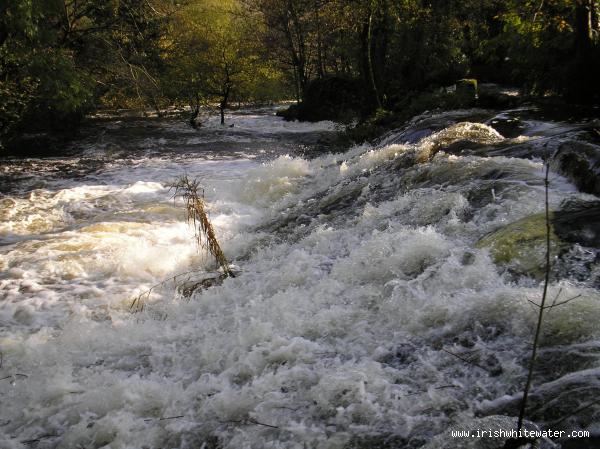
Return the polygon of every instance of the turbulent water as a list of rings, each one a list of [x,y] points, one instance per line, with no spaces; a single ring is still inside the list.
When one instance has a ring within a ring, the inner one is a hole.
[[[355,147],[344,153],[314,155],[316,147],[336,129],[332,123],[284,123],[269,110],[239,112],[227,118],[234,128],[222,128],[212,120],[197,131],[174,119],[105,119],[89,125],[88,135],[66,149],[63,156],[41,159],[5,159],[0,162],[0,448],[320,448],[418,448],[463,419],[492,414],[517,415],[536,315],[542,291],[538,274],[521,270],[519,261],[494,258],[494,248],[480,243],[509,224],[544,212],[544,172],[542,159],[512,157],[511,148],[547,146],[548,140],[582,139],[580,125],[528,119],[520,122],[515,136],[505,137],[490,125],[507,122],[505,114],[473,110],[421,117],[375,144]],[[600,394],[600,274],[597,247],[565,242],[555,260],[549,299],[557,302],[577,298],[547,311],[529,418],[544,426],[598,432],[599,405],[586,406]],[[197,249],[180,200],[174,200],[169,184],[184,173],[201,181],[215,231],[239,275],[185,298],[181,287],[198,281],[214,270],[212,259]],[[549,196],[551,209],[598,199],[579,191],[570,180],[551,170]],[[144,295],[144,311],[132,313],[131,300],[161,282],[181,273]],[[515,237],[523,257],[535,257],[540,247],[527,248]]]

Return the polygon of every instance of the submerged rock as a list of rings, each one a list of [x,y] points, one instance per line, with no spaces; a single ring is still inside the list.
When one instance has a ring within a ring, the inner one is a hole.
[[[446,128],[423,139],[414,155],[415,159],[414,163],[422,163],[430,160],[438,152],[442,150],[446,150],[458,144],[465,146],[469,145],[480,146],[498,143],[503,141],[504,139],[499,133],[492,128],[482,123],[470,122],[460,122]]]
[[[574,125],[562,125],[546,129],[533,129],[535,122],[527,122],[514,115],[502,113],[485,122],[502,136],[513,140],[506,142],[502,140],[484,142],[480,145],[455,145],[444,148],[446,152],[463,156],[470,155],[489,157],[503,156],[511,158],[538,159],[548,160],[552,170],[561,174],[571,181],[581,192],[600,195],[600,146],[598,142],[599,133],[596,128],[600,125],[596,122]]]
[[[506,138],[515,138],[521,136],[526,129],[526,126],[518,116],[512,116],[508,114],[500,114],[490,120],[487,124],[491,126],[503,136]]]
[[[523,444],[517,444],[510,446],[512,442],[506,443],[510,438],[504,435],[509,435],[517,429],[517,418],[506,416],[489,416],[482,418],[476,418],[456,423],[421,448],[424,449],[501,449],[509,447],[524,449],[551,449],[559,447],[547,438],[530,439],[532,441],[523,441]],[[534,431],[541,432],[541,429],[534,423],[525,420],[523,429],[530,432]],[[464,436],[460,437],[452,434],[457,431],[462,432],[469,432],[469,437]],[[487,433],[499,432],[495,435],[503,435],[495,437]]]

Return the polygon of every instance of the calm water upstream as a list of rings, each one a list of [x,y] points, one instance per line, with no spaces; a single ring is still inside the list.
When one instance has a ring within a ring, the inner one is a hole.
[[[541,299],[540,277],[535,267],[544,250],[528,230],[544,209],[543,164],[540,158],[523,158],[521,149],[544,151],[550,143],[594,145],[579,125],[523,118],[507,139],[491,126],[523,113],[469,110],[422,117],[374,145],[357,146],[342,154],[313,155],[316,144],[335,130],[334,123],[285,123],[270,109],[237,112],[228,117],[234,128],[220,127],[215,118],[196,131],[176,119],[103,119],[89,124],[83,137],[52,159],[0,159],[0,448],[299,448],[418,448],[458,421],[478,415],[515,415],[537,312],[530,302]],[[540,424],[598,431],[599,405],[562,419],[600,395],[600,269],[597,245],[584,228],[581,242],[557,241],[550,299],[580,297],[547,314],[530,418]],[[183,299],[179,286],[200,279],[213,268],[211,259],[197,249],[180,201],[174,201],[168,185],[184,173],[201,181],[214,226],[227,256],[241,272],[237,277]],[[596,203],[597,196],[579,192],[571,180],[551,171],[550,202],[553,210]],[[131,313],[131,300],[162,280],[187,273],[154,289],[142,313]],[[521,219],[522,227],[505,228]]]

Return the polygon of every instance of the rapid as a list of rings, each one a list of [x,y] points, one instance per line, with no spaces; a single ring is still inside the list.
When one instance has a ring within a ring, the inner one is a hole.
[[[337,129],[336,124],[284,122],[269,108],[234,112],[226,119],[234,127],[221,127],[214,118],[196,131],[177,119],[97,118],[86,134],[54,158],[0,159],[0,449],[44,448],[363,449],[421,447],[458,422],[487,415],[516,416],[526,370],[542,287],[543,236],[539,216],[545,211],[544,157],[550,157],[549,207],[553,210],[553,262],[549,299],[560,305],[547,311],[528,419],[544,427],[585,429],[600,437],[600,404],[591,404],[600,393],[600,265],[596,194],[556,154],[560,146],[600,149],[589,123],[543,120],[535,110],[504,111],[466,110],[421,115],[376,143],[355,146],[344,152],[326,152],[326,144]],[[214,271],[213,260],[195,245],[194,233],[169,185],[183,174],[201,181],[212,222],[224,251],[238,274],[218,285],[184,294],[182,285],[197,282]],[[131,311],[132,300],[152,288],[140,312]]]

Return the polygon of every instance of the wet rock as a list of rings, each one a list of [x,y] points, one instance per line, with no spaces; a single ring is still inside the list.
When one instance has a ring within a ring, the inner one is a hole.
[[[509,142],[499,141],[480,142],[480,145],[457,141],[443,149],[448,153],[460,155],[472,155],[488,157],[502,156],[514,158],[550,160],[551,169],[569,179],[580,191],[591,194],[600,195],[600,148],[595,137],[596,131],[592,125],[566,125],[549,130],[542,130],[536,131],[534,136]],[[505,114],[500,114],[486,123],[506,138],[514,138],[522,134],[528,135],[527,125],[517,117]]]
[[[331,213],[355,207],[357,198],[361,195],[363,187],[361,184],[349,190],[341,189],[325,197],[319,204],[320,208],[319,213],[324,214],[331,214]]]
[[[561,442],[561,449],[585,449],[596,448],[600,447],[600,436],[592,436],[589,438],[582,438],[570,439],[564,442]]]
[[[597,195],[600,195],[600,146],[585,142],[573,140],[569,140],[561,143],[553,157],[553,165],[556,166],[559,172],[568,178],[577,186],[580,191]]]
[[[405,343],[401,343],[395,346],[391,351],[386,353],[380,357],[378,357],[378,362],[397,368],[403,367],[417,361],[417,352],[418,348],[412,344],[407,342]]]
[[[461,79],[456,84],[456,95],[464,100],[474,100],[477,98],[478,90],[478,83],[476,79]]]
[[[22,324],[28,325],[32,324],[34,320],[34,316],[32,308],[27,306],[19,306],[16,310],[13,315],[14,320]]]
[[[544,379],[556,379],[573,372],[591,369],[598,365],[600,361],[600,343],[578,343],[576,344],[540,348],[536,362],[536,377]]]
[[[572,417],[576,421],[577,425],[585,427],[596,422],[600,404],[593,403],[600,393],[600,371],[597,367],[567,374],[555,380],[535,386],[528,396],[527,416],[533,419],[550,423],[564,422],[565,426],[569,427],[568,417]],[[492,401],[484,401],[479,407],[477,413],[481,415],[513,413],[519,409],[522,398],[522,392],[513,395],[501,397]]]
[[[101,322],[105,321],[112,322],[112,319],[108,305],[101,305],[91,312],[91,319],[94,321]]]
[[[546,245],[546,232],[545,213],[529,216],[508,225],[484,237],[477,242],[476,247],[489,249],[493,259],[498,264],[507,266],[516,273],[527,274],[540,278],[544,273]],[[554,257],[568,245],[558,237],[553,228],[551,228],[551,250]]]
[[[592,247],[600,247],[600,201],[573,201],[563,205],[561,210],[554,213],[552,220],[552,224],[557,235],[563,240],[568,242],[577,243],[583,246]]]
[[[428,113],[415,117],[411,120],[403,127],[399,129],[394,129],[379,139],[378,145],[405,144],[414,144],[431,135],[460,122],[478,122],[487,120],[489,116],[489,112],[479,109],[471,109],[467,110],[458,110],[432,115]]]
[[[507,434],[517,429],[517,418],[506,416],[489,416],[482,418],[476,418],[455,423],[443,433],[437,436],[421,449],[502,449],[509,447],[524,449],[554,449],[559,447],[547,438],[542,438],[516,445],[506,445],[509,438],[503,437],[477,436],[477,431],[502,431]],[[528,431],[540,431],[541,429],[534,423],[525,420],[523,428]],[[457,437],[452,435],[452,431],[466,431],[471,432],[470,437]]]
[[[353,437],[344,449],[393,449],[417,447],[401,436],[390,433],[391,434],[382,434],[362,436],[357,436]]]
[[[526,127],[520,119],[520,118],[503,114],[502,114],[495,117],[488,122],[488,125],[492,127],[497,131],[503,136],[507,138],[514,138],[522,135]]]
[[[486,146],[487,145],[481,143],[464,139],[466,140],[460,140],[452,143],[444,148],[443,151],[450,154],[461,154],[465,152],[469,152],[474,151]]]
[[[399,167],[404,168],[414,164],[427,162],[433,158],[439,151],[443,151],[447,153],[459,154],[472,149],[477,149],[501,142],[505,139],[492,128],[484,124],[475,122],[459,122],[429,136],[423,139],[416,152],[408,152],[397,158],[395,163]]]
[[[207,277],[200,279],[188,280],[178,285],[177,290],[184,298],[188,298],[192,296],[196,291],[203,290],[214,286],[221,285],[227,276],[224,274],[220,273],[218,274],[208,275]]]
[[[563,209],[550,213],[551,229],[551,244],[552,258],[561,255],[554,268],[567,274],[574,270],[578,272],[584,269],[583,276],[588,276],[597,260],[595,255],[572,244],[577,244],[583,247],[594,248],[600,247],[600,201],[585,201],[577,200],[563,205]],[[488,248],[494,260],[498,264],[506,266],[512,271],[519,274],[528,274],[539,279],[544,274],[546,243],[546,236],[545,213],[529,216],[508,225],[480,239],[476,246],[480,248]]]

